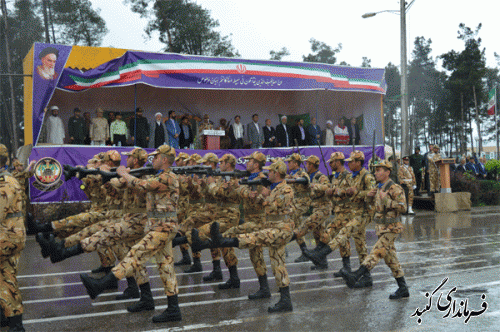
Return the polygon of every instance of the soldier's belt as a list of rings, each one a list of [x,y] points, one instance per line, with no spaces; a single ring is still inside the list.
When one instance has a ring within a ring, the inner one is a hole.
[[[192,204],[205,204],[205,200],[203,199],[199,199],[201,200],[190,200],[189,203]]]
[[[239,208],[240,204],[238,203],[229,203],[221,202],[220,205],[221,207],[226,208]]]
[[[205,202],[204,200],[205,204],[212,204],[217,205],[219,202],[215,200],[205,200]]]
[[[23,212],[20,211],[15,213],[10,213],[6,215],[5,219],[9,219],[14,218],[23,217]]]
[[[294,196],[294,198],[305,198],[310,196],[309,192],[298,192],[300,193],[295,193]]]
[[[336,205],[342,205],[347,203],[350,202],[350,198],[344,198],[344,199],[336,201],[335,202]]]
[[[289,215],[266,215],[266,221],[269,222],[281,222],[281,221],[285,222],[289,220],[290,219]]]
[[[382,217],[384,218],[374,218],[374,222],[378,224],[391,224],[396,223],[401,221],[401,217],[389,218]]]
[[[146,213],[146,209],[144,208],[130,208],[128,209],[124,209],[124,211],[123,212],[127,214],[140,213]]]
[[[147,212],[148,219],[149,218],[156,218],[160,219],[173,218],[177,218],[177,212],[165,212],[153,211],[149,211],[151,212]]]
[[[256,217],[265,216],[265,212],[264,210],[260,211],[249,210],[245,210],[244,213],[245,216],[252,217]]]

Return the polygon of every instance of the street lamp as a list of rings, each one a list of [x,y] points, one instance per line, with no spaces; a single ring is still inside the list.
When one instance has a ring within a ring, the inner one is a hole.
[[[400,10],[386,10],[377,12],[369,13],[362,15],[363,18],[367,18],[372,17],[379,13],[388,12],[401,15],[400,17],[401,51],[400,49],[401,63],[401,106],[402,128],[401,152],[403,157],[404,156],[409,154],[409,145],[408,108],[407,69],[406,34],[406,13],[415,0],[412,0],[407,6],[405,1],[401,0],[400,3]]]

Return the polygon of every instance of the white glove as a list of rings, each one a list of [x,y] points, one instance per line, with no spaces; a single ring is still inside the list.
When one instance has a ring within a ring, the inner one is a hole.
[[[416,189],[418,187],[415,185],[413,185],[412,189]]]

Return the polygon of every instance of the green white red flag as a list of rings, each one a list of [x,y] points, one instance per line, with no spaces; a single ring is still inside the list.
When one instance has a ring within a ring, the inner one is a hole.
[[[496,87],[489,91],[488,105],[487,109],[488,111],[488,115],[495,115],[496,111]]]

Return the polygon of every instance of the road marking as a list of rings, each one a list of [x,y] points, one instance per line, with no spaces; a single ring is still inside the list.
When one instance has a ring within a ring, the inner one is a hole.
[[[93,301],[92,306],[100,306],[112,304],[119,304],[132,302],[136,302],[139,300],[136,298],[133,299],[121,300],[116,300],[101,302],[94,302]],[[215,291],[202,291],[202,292],[178,294],[178,297],[187,297],[191,296],[204,295],[215,294]],[[155,295],[154,300],[166,299],[167,298],[166,294],[161,296],[156,296]]]

